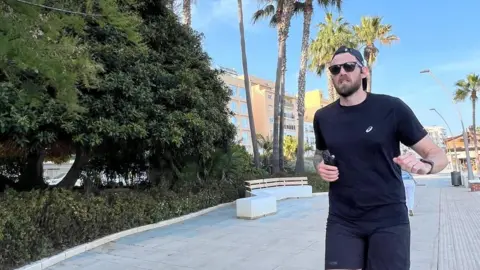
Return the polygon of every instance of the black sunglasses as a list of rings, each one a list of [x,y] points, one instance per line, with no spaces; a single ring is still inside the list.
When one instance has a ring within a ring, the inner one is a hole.
[[[329,71],[330,71],[332,75],[337,75],[340,73],[342,66],[346,73],[347,72],[351,72],[355,70],[356,66],[363,67],[356,62],[348,62],[341,64],[337,65],[333,65],[329,66]]]

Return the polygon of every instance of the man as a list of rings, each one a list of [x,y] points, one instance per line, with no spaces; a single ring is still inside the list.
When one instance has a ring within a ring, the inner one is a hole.
[[[338,270],[408,270],[410,266],[410,229],[408,213],[405,203],[405,193],[401,175],[401,169],[411,173],[422,174],[437,173],[446,167],[448,161],[444,152],[434,144],[410,108],[399,99],[391,96],[364,92],[367,82],[368,70],[363,63],[363,57],[359,51],[342,46],[335,53],[330,64],[329,69],[333,76],[333,83],[340,99],[317,111],[314,117],[314,128],[316,140],[315,166],[319,175],[330,184],[329,200],[330,204],[326,233],[325,270]],[[412,154],[400,155],[400,142],[416,151],[423,159],[418,159]],[[335,166],[325,164],[321,153],[327,149],[335,158]]]

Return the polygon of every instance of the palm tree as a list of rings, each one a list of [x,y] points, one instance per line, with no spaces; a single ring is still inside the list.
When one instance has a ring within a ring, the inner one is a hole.
[[[454,95],[454,102],[464,101],[469,97],[472,103],[472,120],[473,128],[472,126],[473,134],[474,147],[475,153],[475,158],[477,165],[476,167],[479,168],[478,150],[477,146],[476,121],[476,103],[478,99],[477,91],[480,91],[480,76],[476,74],[472,73],[467,76],[466,79],[457,81],[455,84],[456,88],[457,88]]]
[[[324,19],[325,21],[318,25],[319,30],[318,30],[316,38],[312,42],[309,49],[309,53],[311,61],[309,67],[309,68],[320,76],[326,71],[327,75],[327,84],[329,99],[333,102],[338,98],[338,94],[334,88],[332,80],[332,76],[328,69],[328,67],[333,55],[338,48],[343,45],[350,47],[356,48],[358,44],[355,38],[348,22],[345,22],[342,15],[335,19],[331,12],[326,12]]]
[[[273,142],[269,136],[265,137],[261,134],[257,134],[257,142],[259,146],[260,149],[262,149],[262,163],[265,168],[268,168],[268,171],[271,172],[270,169],[270,165],[271,157],[273,149]]]
[[[183,0],[183,23],[188,26],[191,26],[191,10],[192,0],[187,0]],[[194,1],[196,0],[193,0]]]
[[[174,0],[168,0],[166,5],[167,7],[168,8],[173,11],[174,9]]]
[[[305,100],[306,72],[308,56],[308,51],[310,35],[310,27],[313,10],[313,0],[305,0],[303,7],[303,15],[304,15],[302,40],[301,51],[300,68],[298,80],[298,97],[297,101],[298,119],[298,148],[295,169],[297,173],[304,173],[304,126]],[[342,0],[317,0],[320,5],[325,9],[331,4],[335,4],[339,11],[341,7]]]
[[[274,113],[273,136],[272,171],[277,174],[280,170],[279,129],[284,127],[279,127],[279,107],[281,96],[280,97],[282,78],[286,71],[286,42],[288,35],[292,16],[293,16],[296,6],[298,6],[299,2],[295,0],[266,0],[267,3],[263,9],[261,9],[254,13],[253,18],[253,23],[257,22],[260,18],[270,17],[270,26],[276,26],[278,39],[278,53],[274,97]]]
[[[357,38],[359,43],[365,46],[364,51],[364,58],[366,62],[367,66],[369,70],[369,75],[367,88],[367,92],[371,92],[372,78],[372,67],[375,62],[379,52],[378,48],[375,46],[375,42],[378,42],[383,45],[391,45],[394,41],[398,41],[400,39],[396,36],[391,34],[392,29],[392,25],[388,24],[382,24],[382,17],[375,16],[373,17],[362,17],[360,25],[353,26],[353,29]]]
[[[285,72],[282,76],[281,86],[280,101],[280,108],[279,127],[280,125],[279,134],[279,169],[280,171],[284,171],[284,159],[285,155],[284,142],[284,131],[285,109]]]
[[[247,59],[246,52],[245,37],[243,19],[243,9],[242,0],[238,0],[238,11],[239,23],[240,37],[242,56],[242,61],[244,76],[244,81],[246,93],[246,98],[249,117],[249,122],[251,134],[253,151],[254,157],[254,161],[256,168],[260,168],[260,162],[257,142],[256,137],[255,125],[254,122],[252,105],[250,87],[250,83],[248,71]]]

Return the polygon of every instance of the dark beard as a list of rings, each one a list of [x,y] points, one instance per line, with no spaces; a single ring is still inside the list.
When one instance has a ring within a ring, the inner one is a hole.
[[[356,82],[349,86],[342,86],[338,87],[337,85],[334,85],[336,90],[339,95],[345,98],[350,96],[360,89],[361,84],[361,80],[362,79],[356,81]]]

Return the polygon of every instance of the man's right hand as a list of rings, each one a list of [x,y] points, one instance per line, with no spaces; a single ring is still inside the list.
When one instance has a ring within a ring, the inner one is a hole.
[[[328,182],[334,182],[334,181],[338,180],[339,172],[337,167],[335,166],[328,165],[324,164],[324,161],[320,161],[322,162],[317,165],[317,172],[322,178],[324,180]]]

